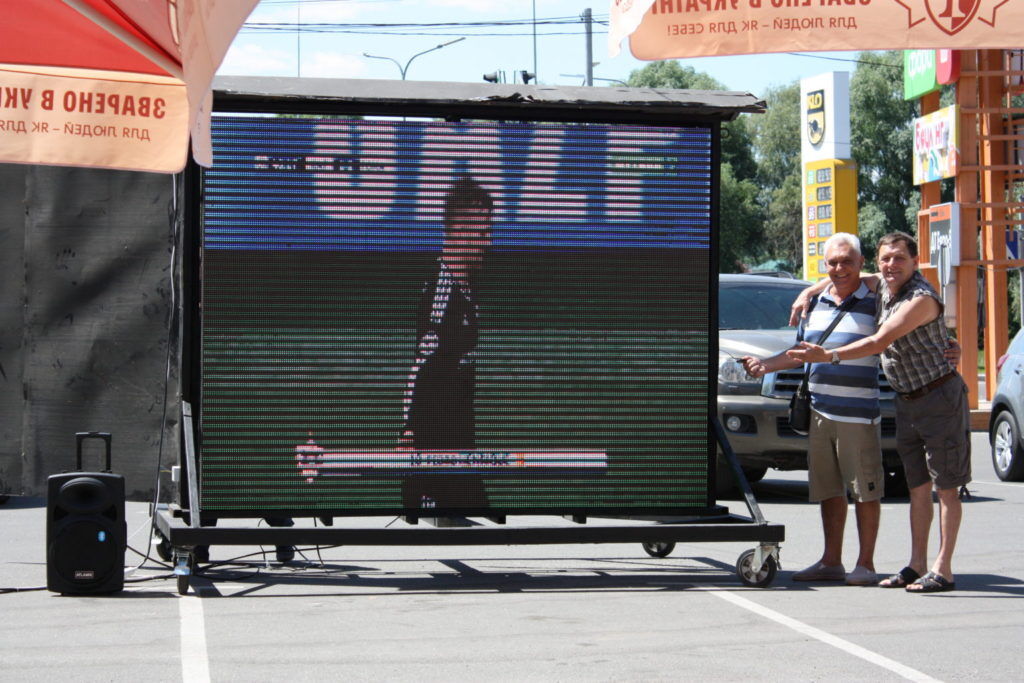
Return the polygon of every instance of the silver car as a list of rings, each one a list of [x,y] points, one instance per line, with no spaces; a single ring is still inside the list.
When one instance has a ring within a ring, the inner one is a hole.
[[[1016,334],[1007,351],[999,360],[997,368],[998,382],[992,404],[989,430],[993,464],[996,475],[1003,481],[1024,481],[1024,454],[1022,454],[1021,426],[1024,419],[1024,328]]]
[[[717,411],[726,435],[749,481],[759,481],[770,467],[783,470],[807,469],[807,437],[792,431],[788,419],[789,400],[802,378],[803,367],[768,374],[762,378],[750,378],[738,358],[748,355],[764,358],[781,352],[795,344],[796,329],[788,326],[790,307],[797,294],[810,283],[800,280],[752,275],[721,274],[719,278],[719,343]],[[895,443],[894,395],[883,373],[879,370],[881,397],[881,431],[887,495],[906,495],[906,485]],[[718,495],[726,494],[733,486],[733,477],[719,452],[718,463]]]

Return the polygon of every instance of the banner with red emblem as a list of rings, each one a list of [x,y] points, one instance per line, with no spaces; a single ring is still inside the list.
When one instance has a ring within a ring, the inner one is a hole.
[[[636,58],[646,60],[707,56],[802,51],[832,51],[931,48],[996,49],[1017,47],[1016,29],[1024,24],[1024,2],[1005,0],[611,0],[610,54],[617,54],[622,37],[630,35],[630,49]],[[645,12],[637,28],[630,34],[628,25],[619,26],[620,19]]]

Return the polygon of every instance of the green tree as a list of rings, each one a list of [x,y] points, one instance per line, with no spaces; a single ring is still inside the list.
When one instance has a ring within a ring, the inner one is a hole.
[[[730,164],[723,163],[721,168],[720,189],[720,203],[719,268],[721,272],[742,272],[746,267],[764,259],[767,253],[763,246],[762,232],[763,218],[763,210],[759,202],[759,189],[752,179],[737,179]]]
[[[696,71],[691,66],[683,67],[676,61],[670,60],[651,63],[631,73],[627,81],[629,87],[680,89],[721,91],[726,89],[723,85],[705,73]],[[736,177],[740,179],[754,178],[758,170],[753,156],[751,135],[747,127],[747,116],[742,116],[734,120],[723,124],[721,145],[722,161],[731,165]]]
[[[789,85],[770,87],[765,95],[767,113],[750,119],[757,170],[756,180],[760,189],[759,201],[764,208],[765,221],[763,231],[767,257],[785,262],[794,270],[799,270],[802,264],[802,201],[800,136],[801,116],[799,84],[795,82]]]
[[[763,223],[763,210],[759,202],[759,192],[756,184],[757,166],[754,159],[751,137],[745,116],[723,124],[721,130],[721,147],[719,267],[722,272],[735,272],[752,262],[762,259],[765,254],[761,230]],[[682,67],[676,60],[651,63],[631,73],[627,85],[634,87],[722,91],[725,87],[709,76],[690,67]]]
[[[769,257],[783,261],[795,272],[801,272],[803,243],[802,232],[802,187],[799,173],[793,173],[785,178],[781,187],[761,191],[762,202],[766,205],[766,218],[764,228],[764,238],[769,247]]]
[[[801,162],[800,132],[801,128],[800,88],[797,82],[787,85],[770,87],[765,95],[766,113],[752,118],[751,122],[758,181],[768,190],[781,188],[788,177],[795,174],[799,177]]]

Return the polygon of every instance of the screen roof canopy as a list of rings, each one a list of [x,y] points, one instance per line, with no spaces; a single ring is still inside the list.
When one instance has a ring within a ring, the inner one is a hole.
[[[520,118],[583,121],[613,118],[652,123],[680,123],[680,119],[730,121],[742,113],[764,113],[766,103],[752,94],[740,92],[613,87],[592,87],[354,79],[222,77],[214,81],[216,110],[265,111],[278,108],[314,112],[347,110],[400,115],[404,112],[429,111],[434,114],[489,117],[514,115]]]

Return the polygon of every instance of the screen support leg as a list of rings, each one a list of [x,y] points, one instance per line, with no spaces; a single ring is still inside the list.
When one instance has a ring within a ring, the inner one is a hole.
[[[192,415],[190,402],[182,401],[182,408],[187,476],[187,482],[189,498],[189,521],[191,527],[196,528],[200,526],[199,492],[194,443]]]
[[[766,520],[760,510],[747,479],[716,415],[712,414],[710,419],[718,444],[731,468],[735,481],[743,494],[747,508],[755,522],[760,525],[766,524]]]

